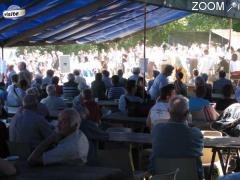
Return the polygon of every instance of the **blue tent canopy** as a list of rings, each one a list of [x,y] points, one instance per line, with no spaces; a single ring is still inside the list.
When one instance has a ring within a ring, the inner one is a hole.
[[[130,0],[12,0],[4,3],[0,3],[0,12],[7,10],[9,6],[16,5],[26,10],[25,16],[15,19],[7,19],[3,17],[3,13],[0,14],[0,46],[6,46],[35,45],[61,44],[84,43],[88,43],[92,42],[96,43],[100,43],[124,37],[143,30],[144,28],[144,5],[143,3]],[[165,24],[188,15],[190,14],[189,12],[181,11],[154,5],[146,5],[147,21],[147,28],[151,28]]]

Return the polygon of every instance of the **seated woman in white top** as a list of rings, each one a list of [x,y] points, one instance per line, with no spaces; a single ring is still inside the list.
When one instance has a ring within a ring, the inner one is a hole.
[[[170,115],[168,110],[169,108],[169,100],[176,95],[176,92],[173,84],[169,84],[160,89],[161,90],[160,97],[157,99],[156,104],[152,107],[150,111],[146,122],[148,127],[151,128],[157,124],[160,123],[166,123],[170,119]]]
[[[135,96],[137,89],[136,81],[134,80],[129,80],[128,79],[126,88],[127,90],[127,94],[123,95],[120,96],[118,107],[120,111],[126,114],[127,114],[127,101],[134,102],[138,102],[142,103],[143,101],[143,99],[139,97]]]

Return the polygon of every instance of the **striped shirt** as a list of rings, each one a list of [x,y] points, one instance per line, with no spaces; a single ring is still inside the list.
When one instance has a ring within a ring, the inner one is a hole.
[[[108,92],[108,99],[119,99],[121,95],[125,94],[126,91],[125,90],[123,87],[111,87]]]
[[[77,97],[78,93],[79,95],[78,84],[74,82],[66,82],[68,83],[64,83],[63,88],[63,95],[64,99],[71,100],[73,100],[76,95]]]

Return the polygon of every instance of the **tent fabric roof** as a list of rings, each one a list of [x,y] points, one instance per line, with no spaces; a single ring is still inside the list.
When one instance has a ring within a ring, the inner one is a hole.
[[[58,44],[83,43],[90,43],[88,42],[100,43],[124,37],[136,32],[142,31],[144,28],[144,4],[142,3],[130,0],[20,0],[13,0],[7,3],[0,3],[0,13],[7,9],[11,5],[17,5],[26,10],[26,16],[14,20],[12,19],[6,19],[0,15],[0,46],[6,46],[35,45]],[[188,15],[191,13],[185,11],[177,10],[151,5],[146,5],[147,21],[147,28],[159,26],[183,17]]]

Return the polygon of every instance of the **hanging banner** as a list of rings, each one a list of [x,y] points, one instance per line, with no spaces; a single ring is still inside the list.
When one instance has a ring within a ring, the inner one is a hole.
[[[147,72],[148,58],[144,58],[146,59],[143,58],[141,60],[140,58],[139,64],[140,68],[140,72],[142,73],[146,73]]]

